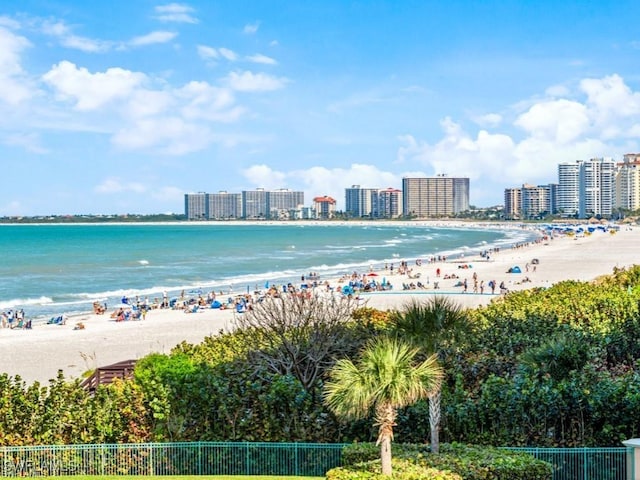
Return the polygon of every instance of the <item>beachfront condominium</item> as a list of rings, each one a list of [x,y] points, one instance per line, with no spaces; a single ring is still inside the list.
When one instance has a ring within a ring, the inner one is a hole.
[[[511,220],[521,219],[521,204],[522,188],[506,188],[504,192],[504,215],[506,219]]]
[[[557,209],[557,184],[537,185],[523,184],[521,188],[509,188],[505,189],[504,198],[504,214],[506,219],[538,219],[550,214],[555,214]]]
[[[225,191],[221,191],[218,193],[213,193],[207,194],[207,219],[214,219],[218,220],[229,219],[239,219],[242,215],[242,199],[240,193],[229,193]]]
[[[240,193],[230,193],[223,191],[216,193],[193,193],[185,194],[185,216],[190,220],[256,219],[280,219],[299,218],[303,215],[302,210],[304,202],[304,193],[300,191],[293,191],[285,189],[270,191],[263,189],[259,189]]]
[[[554,197],[556,190],[556,185],[554,184],[533,186],[535,185],[523,184],[521,191],[521,218],[526,219],[535,219],[543,217],[547,215],[555,213],[554,202]]]
[[[185,214],[188,220],[202,220],[207,219],[207,193],[200,192],[196,193],[185,194]]]
[[[289,189],[279,189],[277,190],[272,190],[267,192],[267,205],[269,218],[276,219],[288,219],[296,216],[295,212],[303,208],[304,200],[304,192],[300,191],[293,191]]]
[[[580,197],[580,167],[583,161],[579,160],[571,162],[563,162],[558,165],[558,191],[557,208],[561,216],[570,217],[577,216],[579,211]]]
[[[321,196],[313,198],[313,208],[315,212],[315,218],[322,219],[329,219],[334,217],[336,208],[336,200],[329,196]]]
[[[594,158],[580,164],[580,188],[579,217],[584,218],[593,216],[610,217],[613,211],[615,180],[615,162],[610,158]]]
[[[402,190],[391,188],[383,189],[375,191],[373,198],[374,212],[374,218],[396,218],[402,216],[403,212],[403,199]]]
[[[253,219],[287,219],[296,215],[291,212],[301,209],[304,203],[304,193],[301,191],[294,191],[286,189],[273,190],[273,191],[260,188],[255,190],[242,192],[242,198],[243,218],[248,220]]]
[[[469,178],[463,177],[449,177],[445,175],[439,175],[435,177],[413,178],[404,177],[402,181],[403,201],[403,214],[407,217],[415,217],[419,218],[448,216],[469,210]]]
[[[345,188],[345,214],[352,218],[370,217],[370,218],[374,216],[374,195],[377,191],[377,189],[369,188],[363,188],[359,185],[352,185],[352,188]]]
[[[587,161],[579,160],[571,162],[563,162],[558,165],[558,181],[557,202],[558,212],[563,216],[567,217],[576,216],[580,218],[585,218],[593,216],[610,216],[613,210],[615,195],[615,162],[608,158],[594,158]]]
[[[631,211],[640,210],[640,154],[624,154],[623,162],[616,164],[615,193],[615,207]]]
[[[361,188],[360,185],[355,185],[345,189],[345,214],[350,217],[355,218],[395,218],[402,215],[402,191],[394,188],[381,189],[371,188]]]
[[[268,218],[267,194],[266,190],[262,188],[257,188],[259,189],[248,191],[242,191],[242,198],[243,218],[249,220]]]

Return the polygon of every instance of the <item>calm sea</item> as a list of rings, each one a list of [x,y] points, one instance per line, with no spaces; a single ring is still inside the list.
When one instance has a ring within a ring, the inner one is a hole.
[[[42,321],[56,315],[89,312],[93,301],[107,302],[109,308],[120,302],[122,296],[156,299],[165,289],[172,297],[182,292],[219,291],[240,293],[273,284],[299,282],[302,275],[317,271],[321,278],[330,278],[354,271],[364,271],[372,265],[380,269],[384,264],[438,255],[452,256],[525,241],[535,236],[533,231],[498,229],[459,229],[416,226],[309,224],[247,224],[181,223],[171,224],[82,225],[0,225],[0,311],[23,308],[27,317]]]

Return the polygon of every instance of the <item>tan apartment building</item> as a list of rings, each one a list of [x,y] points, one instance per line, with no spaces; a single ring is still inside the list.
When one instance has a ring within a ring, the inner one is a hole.
[[[421,218],[430,217],[443,217],[469,210],[469,179],[464,177],[449,177],[445,175],[440,175],[435,177],[413,178],[403,178],[403,212],[405,216]]]

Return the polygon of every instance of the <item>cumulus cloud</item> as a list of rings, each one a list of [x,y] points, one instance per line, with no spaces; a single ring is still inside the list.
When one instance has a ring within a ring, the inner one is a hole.
[[[196,11],[191,7],[185,4],[173,3],[156,6],[154,10],[156,13],[155,18],[163,22],[191,23],[193,24],[198,23],[198,19],[192,14]]]
[[[92,73],[83,67],[78,67],[69,61],[62,61],[43,76],[43,80],[53,88],[59,98],[68,99],[75,101],[75,109],[83,111],[94,110],[107,104],[117,99],[128,97],[136,87],[142,84],[147,79],[144,74],[119,68],[110,68],[103,72]]]
[[[281,78],[262,73],[255,74],[249,71],[245,71],[243,72],[231,72],[226,79],[226,81],[230,88],[239,91],[247,92],[268,91],[277,90],[283,88],[288,82],[287,78],[279,77]]]
[[[246,57],[250,62],[261,64],[276,65],[277,61],[274,59],[270,57],[266,56],[262,54],[257,54]]]
[[[532,100],[524,110],[520,104],[511,118],[501,118],[502,133],[491,133],[483,129],[468,130],[461,124],[447,117],[441,121],[442,137],[434,142],[425,142],[412,135],[400,135],[397,156],[398,163],[423,166],[428,175],[438,174],[463,175],[475,180],[471,188],[478,199],[484,195],[495,197],[495,192],[509,186],[516,186],[523,183],[542,183],[557,182],[557,164],[561,162],[605,156],[616,156],[639,148],[637,138],[640,131],[640,93],[632,90],[619,75],[584,79],[574,86],[550,87],[545,93],[545,98]]]
[[[32,96],[32,92],[29,86],[29,82],[21,64],[21,55],[24,50],[32,45],[26,38],[15,34],[6,28],[0,26],[0,100],[10,105],[16,105],[28,99]]]
[[[232,122],[237,120],[246,110],[242,107],[235,105],[235,98],[232,91],[228,89],[216,87],[211,85],[206,82],[199,82],[193,81],[176,91],[176,95],[184,102],[181,111],[185,119],[202,119],[223,122]]]
[[[515,125],[520,126],[532,136],[544,138],[563,144],[573,141],[586,132],[589,127],[590,122],[586,106],[578,102],[564,99],[560,99],[539,103],[532,106],[528,111],[524,113],[515,121]]]
[[[144,46],[153,44],[157,44],[166,43],[172,40],[177,37],[177,33],[173,32],[165,31],[155,31],[142,36],[134,37],[129,43],[129,45],[134,46]]]
[[[170,155],[182,155],[202,150],[210,145],[214,141],[209,126],[187,121],[179,117],[173,117],[157,117],[140,119],[120,130],[112,137],[111,141],[114,146],[126,150],[149,150],[159,153]]]

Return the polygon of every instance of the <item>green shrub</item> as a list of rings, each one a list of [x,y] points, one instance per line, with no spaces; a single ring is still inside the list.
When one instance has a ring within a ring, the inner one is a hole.
[[[424,479],[437,480],[462,480],[464,477],[454,473],[423,466],[404,459],[392,459],[393,473],[391,477],[385,476],[381,474],[381,466],[379,460],[375,460],[348,466],[335,468],[327,472],[326,477],[327,480],[382,480],[390,478],[394,480],[420,480]]]
[[[536,459],[530,455],[523,452],[516,452],[494,447],[480,446],[470,446],[459,444],[442,444],[440,454],[434,455],[430,453],[429,446],[424,444],[393,444],[394,462],[408,462],[424,473],[424,469],[434,469],[442,475],[456,474],[456,476],[442,476],[443,479],[463,478],[467,480],[547,480],[552,478],[552,468],[550,464]],[[345,466],[338,474],[346,473],[368,475],[379,471],[379,448],[371,443],[358,443],[346,447],[343,451],[343,462]],[[378,479],[374,476],[327,476],[332,480]],[[425,476],[421,477],[398,477],[405,479],[422,478],[442,478]],[[407,470],[407,474],[413,475],[414,470]],[[378,464],[377,470],[370,470]],[[398,473],[406,471],[399,468]]]

